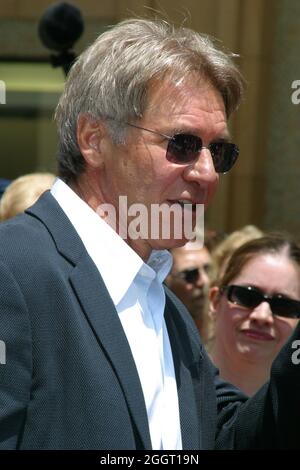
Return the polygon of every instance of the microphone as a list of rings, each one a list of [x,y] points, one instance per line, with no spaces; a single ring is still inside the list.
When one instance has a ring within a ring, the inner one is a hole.
[[[51,50],[57,51],[59,54],[52,54],[50,57],[51,62],[54,67],[62,66],[66,76],[67,75],[76,56],[72,50],[74,44],[80,37],[85,29],[81,12],[77,7],[66,2],[60,2],[47,8],[43,14],[39,22],[38,29],[39,36],[44,46]]]

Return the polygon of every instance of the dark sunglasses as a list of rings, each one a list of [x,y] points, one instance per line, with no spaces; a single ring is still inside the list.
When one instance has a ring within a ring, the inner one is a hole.
[[[207,147],[203,146],[202,139],[198,136],[186,133],[180,133],[170,136],[143,127],[128,123],[125,123],[129,126],[159,135],[168,139],[168,144],[166,154],[167,160],[173,163],[184,165],[193,163],[198,157],[202,149],[208,149],[210,150],[215,170],[218,173],[226,173],[231,169],[236,161],[239,154],[239,149],[235,144],[221,141],[209,144]]]
[[[225,294],[228,300],[233,303],[246,308],[253,309],[263,302],[267,302],[270,306],[273,315],[291,318],[300,318],[300,301],[289,298],[279,294],[269,296],[257,288],[250,286],[231,285],[221,288],[221,292]]]
[[[200,268],[193,268],[191,269],[187,269],[182,271],[175,275],[177,277],[184,280],[187,283],[194,284],[199,280],[200,272]],[[202,266],[204,270],[208,275],[211,269],[211,265],[210,264],[206,264]]]

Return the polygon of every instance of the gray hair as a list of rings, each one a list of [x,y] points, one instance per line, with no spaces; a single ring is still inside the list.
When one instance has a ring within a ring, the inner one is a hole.
[[[83,170],[85,163],[78,145],[76,135],[77,122],[80,114],[87,113],[95,120],[105,120],[113,142],[117,144],[125,140],[125,132],[120,123],[135,120],[143,116],[147,103],[147,94],[150,82],[155,79],[162,79],[166,76],[176,84],[181,82],[194,71],[209,81],[222,95],[228,117],[238,106],[243,93],[243,79],[232,59],[235,55],[218,49],[207,35],[200,34],[184,27],[177,28],[162,20],[131,19],[123,21],[98,37],[92,45],[80,55],[70,71],[64,91],[57,107],[55,116],[59,135],[58,173],[66,181],[76,179]]]

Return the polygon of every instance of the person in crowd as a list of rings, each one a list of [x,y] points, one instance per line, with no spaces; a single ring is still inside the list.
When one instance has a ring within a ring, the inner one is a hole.
[[[211,256],[206,246],[198,242],[192,241],[183,246],[172,249],[173,263],[170,274],[166,280],[168,286],[177,296],[183,303],[193,318],[196,324],[202,339],[205,340],[206,334],[206,318],[204,313],[206,308],[208,291],[210,279],[211,265]]]
[[[229,53],[217,48],[209,38],[184,27],[176,28],[161,20],[132,19],[122,22],[100,35],[72,66],[56,114],[59,136],[58,178],[50,192],[44,193],[34,205],[23,214],[0,225],[0,338],[6,349],[6,362],[0,364],[0,449],[133,449],[148,450],[278,448],[299,447],[299,392],[300,368],[291,361],[292,341],[300,337],[299,328],[275,361],[269,384],[250,400],[240,391],[220,378],[201,344],[196,326],[181,302],[163,284],[172,262],[169,250],[187,242],[185,220],[195,224],[198,204],[207,206],[217,187],[219,174],[229,171],[237,159],[238,149],[231,139],[227,122],[242,97],[243,80]],[[157,206],[161,207],[161,217],[157,218]]]
[[[233,252],[246,242],[263,236],[263,231],[257,227],[253,225],[247,225],[234,231],[228,235],[211,250],[212,260],[212,278],[221,276],[225,269],[228,261]]]
[[[0,200],[4,192],[7,187],[11,182],[10,180],[6,179],[0,178]]]
[[[210,288],[210,313],[214,320],[215,332],[211,352],[211,358],[220,370],[221,377],[237,386],[248,395],[252,395],[270,378],[271,366],[276,356],[299,322],[300,310],[300,247],[293,241],[281,234],[261,236],[244,244],[232,254],[225,269],[221,274],[216,285]]]
[[[30,173],[32,174],[23,175],[14,180],[5,190],[0,202],[0,221],[3,221],[13,217],[21,213],[36,202],[36,201],[43,192],[50,189],[55,179],[55,175],[48,173]]]

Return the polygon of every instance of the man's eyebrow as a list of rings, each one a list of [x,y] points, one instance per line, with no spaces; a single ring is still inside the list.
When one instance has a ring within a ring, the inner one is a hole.
[[[189,128],[179,127],[172,127],[169,132],[166,133],[172,136],[173,135],[174,135],[182,133],[189,134],[195,134],[196,136],[196,132],[193,130]]]
[[[168,132],[165,133],[169,135],[171,135],[170,136],[182,133],[189,134],[201,137],[201,131],[197,128],[192,127],[183,125],[183,126],[174,127]],[[229,133],[229,131],[225,131],[224,134],[211,140],[211,142],[231,142],[231,137]]]
[[[218,137],[217,137],[211,141],[214,143],[219,143],[226,142],[224,143],[231,142],[231,138],[229,134]]]

